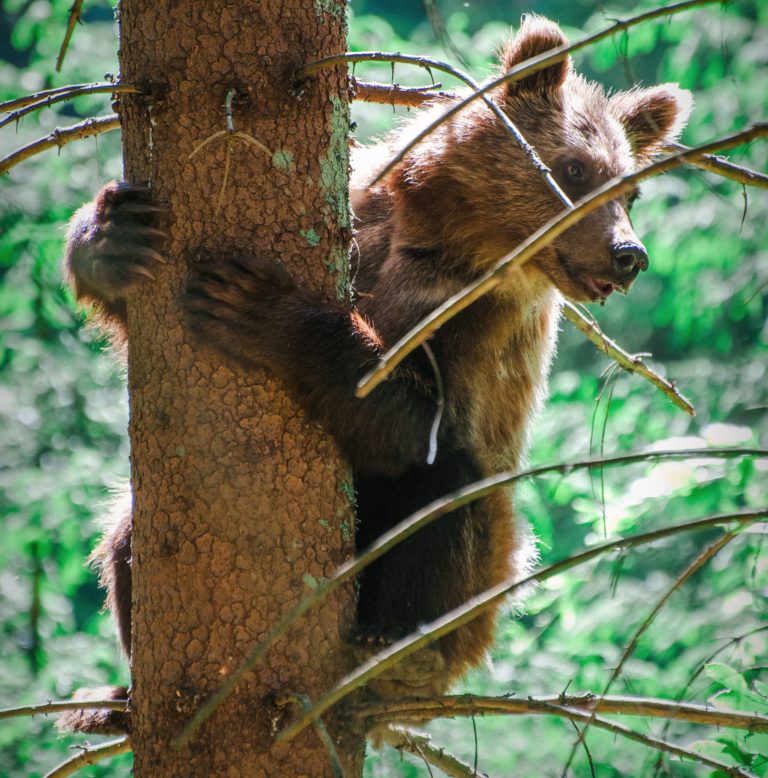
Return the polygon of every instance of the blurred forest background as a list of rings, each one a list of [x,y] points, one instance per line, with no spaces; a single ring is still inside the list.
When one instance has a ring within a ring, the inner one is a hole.
[[[64,698],[80,686],[128,680],[94,576],[83,564],[98,535],[97,521],[110,489],[128,476],[127,406],[123,379],[111,358],[86,330],[62,284],[59,263],[66,221],[105,182],[121,175],[118,131],[36,156],[0,180],[0,707]],[[551,399],[537,427],[530,459],[533,465],[653,448],[766,444],[766,313],[768,200],[765,193],[689,168],[647,183],[632,218],[651,255],[651,268],[626,299],[615,296],[594,312],[607,333],[632,352],[653,352],[652,363],[675,380],[697,408],[691,419],[643,380],[617,370],[566,322],[553,374]],[[522,618],[502,618],[490,666],[472,672],[461,689],[483,694],[527,695],[602,690],[628,639],[680,572],[722,531],[690,533],[561,575],[539,588]],[[612,692],[687,699],[756,712],[768,712],[765,542],[755,526],[740,535],[673,596],[642,639]],[[683,141],[692,146],[765,118],[768,104],[768,3],[738,0],[725,7],[713,5],[641,26],[575,55],[578,69],[613,88],[675,80],[695,93],[696,107]],[[539,536],[542,561],[548,564],[617,534],[631,534],[698,517],[767,505],[766,461],[701,459],[576,473],[526,482],[517,491],[517,505]],[[101,81],[106,73],[117,74],[117,33],[112,3],[86,2],[60,74],[53,71],[72,0],[4,0],[0,12],[0,100],[70,83]],[[571,723],[554,716],[447,720],[429,726],[437,742],[491,776],[559,776],[575,736]],[[453,45],[475,78],[490,74],[494,51],[523,12],[533,10],[559,20],[571,39],[658,4],[619,0],[604,5],[583,0],[441,0],[438,5]],[[460,64],[454,51],[440,45],[421,2],[354,0],[350,15],[350,49],[427,54]],[[65,758],[79,739],[57,737],[48,718],[3,720],[0,730],[0,775],[37,777]],[[768,735],[628,719],[640,731],[671,739],[759,775],[768,775]],[[666,759],[658,766],[656,753],[592,727],[586,739],[597,776],[717,775],[704,766]],[[0,157],[57,127],[111,112],[107,94],[60,104],[0,129]],[[353,111],[360,142],[383,132],[408,111],[357,103]],[[426,766],[394,752],[373,753],[366,764],[367,776],[427,776]],[[768,167],[768,145],[759,142],[730,155],[737,162],[762,171]],[[90,776],[128,776],[129,755],[86,770]],[[398,83],[428,84],[426,73],[397,65],[393,78]],[[391,81],[391,66],[357,66],[356,76]],[[576,776],[590,776],[589,758],[581,748],[571,768]]]

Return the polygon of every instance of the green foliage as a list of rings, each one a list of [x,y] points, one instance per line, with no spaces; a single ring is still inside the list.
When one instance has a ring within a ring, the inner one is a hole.
[[[120,174],[118,138],[114,133],[33,158],[0,182],[0,527],[0,698],[5,706],[66,697],[78,686],[126,680],[127,669],[119,657],[93,575],[84,566],[110,486],[127,475],[126,406],[123,382],[113,362],[87,334],[60,284],[58,264],[66,219],[100,184]],[[566,324],[552,378],[552,396],[536,430],[530,462],[545,463],[640,449],[698,445],[763,445],[768,441],[766,409],[766,196],[758,189],[744,194],[739,185],[690,169],[648,183],[633,216],[652,256],[652,267],[627,299],[613,299],[597,314],[607,332],[633,352],[651,351],[698,409],[690,420],[641,379],[606,369],[610,364]],[[522,695],[603,689],[624,645],[679,574],[719,533],[689,534],[558,576],[535,592],[524,616],[503,618],[490,668],[475,670],[462,687],[476,693]],[[673,596],[643,637],[612,692],[712,702],[716,706],[766,713],[768,686],[762,666],[766,649],[764,536],[754,529],[741,534]],[[617,89],[641,82],[678,81],[696,93],[697,107],[684,141],[693,145],[764,117],[768,93],[768,5],[741,0],[725,8],[709,7],[633,30],[576,56],[579,69]],[[529,519],[540,539],[542,563],[550,563],[617,534],[631,534],[693,518],[766,504],[765,463],[703,460],[576,473],[526,482],[517,492],[518,512]],[[73,38],[61,75],[53,71],[71,0],[29,3],[13,0],[0,10],[0,94],[4,99],[56,85],[92,81],[117,70],[115,29],[110,5],[91,3]],[[476,719],[478,769],[493,775],[559,775],[575,736],[571,725],[554,717]],[[354,2],[349,48],[428,53],[445,60],[419,3]],[[526,6],[492,0],[482,3],[440,2],[449,33],[477,78],[491,72],[493,50]],[[627,724],[764,776],[768,736],[630,719]],[[74,738],[58,739],[47,719],[19,719],[0,726],[0,774],[37,776],[64,759]],[[38,112],[0,131],[0,155],[84,116],[110,113],[108,97],[99,95]],[[656,754],[593,728],[586,739],[599,776],[652,776]],[[535,10],[560,19],[573,39],[641,9],[625,1],[595,12],[593,3],[551,0]],[[471,720],[433,723],[435,739],[472,764],[476,750]],[[404,109],[355,104],[353,114],[361,140],[384,131]],[[427,776],[424,765],[385,751],[368,759],[369,776]],[[764,142],[733,153],[734,161],[765,171],[768,154]],[[716,775],[707,769],[666,758],[660,775]],[[127,775],[131,758],[127,756],[90,769],[90,775]],[[428,84],[428,73],[398,65],[393,80],[405,84]],[[389,65],[357,66],[356,75],[384,82],[393,77]],[[576,776],[590,775],[585,751],[578,752],[572,768]]]

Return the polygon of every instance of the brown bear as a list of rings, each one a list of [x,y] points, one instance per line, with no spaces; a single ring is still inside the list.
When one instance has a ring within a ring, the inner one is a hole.
[[[312,417],[326,426],[353,465],[359,527],[356,544],[362,549],[403,518],[433,500],[492,473],[522,466],[532,422],[545,397],[563,296],[578,302],[602,301],[615,290],[626,291],[649,261],[627,215],[633,197],[616,200],[594,211],[507,278],[503,284],[442,327],[429,342],[443,382],[444,404],[435,460],[428,464],[428,447],[438,399],[435,372],[425,352],[416,350],[366,399],[355,398],[355,383],[375,364],[382,351],[438,305],[470,283],[564,207],[492,112],[479,101],[450,120],[407,154],[381,182],[369,189],[366,184],[406,139],[452,104],[444,101],[426,110],[386,142],[353,151],[352,196],[356,234],[352,259],[355,300],[351,307],[337,306],[302,289],[279,264],[256,256],[233,256],[204,264],[193,272],[184,300],[190,326],[198,340],[246,366],[263,366],[280,378]],[[575,73],[568,58],[491,94],[541,156],[573,201],[615,176],[631,173],[678,135],[691,109],[691,95],[672,83],[611,94]],[[528,571],[536,555],[524,523],[514,518],[509,494],[498,492],[444,516],[392,550],[364,571],[359,582],[359,641],[371,645],[402,637],[505,579]],[[122,183],[109,185],[71,223],[65,267],[78,299],[94,305],[103,325],[122,339],[125,292],[151,275],[160,236],[154,224],[155,209],[146,189]],[[438,670],[421,679],[412,692],[440,692],[483,657],[492,640],[495,613],[490,610],[437,643]],[[95,552],[126,652],[130,646],[130,514],[125,510]],[[502,70],[567,42],[556,23],[531,15],[501,52]],[[91,730],[108,722],[101,712],[71,714],[66,725]]]

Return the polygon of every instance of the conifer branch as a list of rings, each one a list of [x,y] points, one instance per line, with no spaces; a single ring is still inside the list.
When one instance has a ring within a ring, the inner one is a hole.
[[[67,28],[64,39],[60,48],[55,68],[57,72],[60,72],[66,52],[76,24],[80,21],[81,12],[82,10],[83,0],[74,0],[73,4],[70,11]]]
[[[46,90],[46,93],[37,93],[44,96],[36,100],[28,101],[31,95],[0,105],[0,113],[9,111],[5,106],[22,102],[23,104],[0,121],[0,128],[19,120],[28,114],[62,101],[67,101],[81,96],[104,93],[141,93],[139,88],[129,85],[104,83],[84,84],[58,90]]]
[[[403,86],[399,84],[391,84],[363,81],[351,76],[350,83],[353,93],[353,99],[361,101],[395,106],[418,107],[429,101],[439,99],[455,99],[455,94],[439,90],[443,84],[437,83],[432,85],[418,86]]]
[[[416,757],[420,758],[429,765],[436,767],[451,778],[482,778],[471,767],[445,751],[444,749],[433,745],[429,736],[401,726],[380,729],[376,734],[378,739],[400,752],[406,751]]]
[[[532,145],[528,142],[514,123],[504,111],[488,96],[487,92],[471,77],[448,63],[423,56],[405,55],[399,53],[377,52],[370,51],[347,53],[326,57],[306,65],[298,70],[295,77],[298,83],[323,69],[346,63],[354,63],[364,61],[377,61],[409,64],[424,68],[429,71],[436,70],[450,74],[472,89],[483,101],[505,128],[528,158],[534,168],[550,189],[566,206],[571,202],[552,175],[551,170],[540,158]]]
[[[676,385],[661,376],[645,364],[642,356],[630,354],[605,334],[596,322],[588,318],[570,301],[564,300],[563,312],[565,317],[601,351],[611,358],[625,370],[640,375],[654,385],[670,399],[672,403],[690,415],[695,417],[695,409],[689,400],[682,395]]]
[[[0,176],[4,175],[16,165],[52,147],[60,148],[67,143],[96,135],[105,132],[120,128],[120,120],[118,114],[113,114],[100,117],[89,118],[75,125],[65,128],[57,128],[48,135],[40,138],[8,155],[0,160]]]
[[[590,719],[593,725],[619,736],[630,739],[655,750],[672,754],[681,758],[700,763],[721,771],[726,775],[736,778],[758,778],[754,774],[739,766],[732,766],[695,751],[637,732],[617,723],[599,717],[595,717]],[[590,714],[579,713],[571,719],[585,721],[590,718]],[[552,705],[553,713],[559,706]]]
[[[619,20],[606,29],[585,37],[575,43],[558,47],[531,58],[513,67],[504,75],[490,81],[447,111],[411,139],[390,161],[377,175],[368,186],[372,186],[385,177],[405,156],[413,148],[436,129],[441,124],[447,121],[478,99],[485,99],[486,95],[501,86],[513,83],[564,60],[572,53],[613,35],[650,20],[675,14],[703,5],[715,3],[724,4],[728,0],[688,0],[648,11],[624,20]]]
[[[130,736],[126,736],[94,746],[87,746],[80,748],[79,753],[62,763],[44,776],[44,778],[66,778],[82,768],[96,763],[131,750]]]
[[[234,690],[243,678],[262,661],[270,647],[281,637],[312,607],[398,544],[443,515],[510,485],[521,479],[549,474],[569,474],[577,470],[624,465],[645,461],[672,459],[715,459],[747,456],[768,457],[768,450],[741,448],[728,449],[690,449],[675,451],[643,452],[596,460],[587,460],[543,466],[518,473],[506,472],[495,475],[465,487],[431,503],[405,519],[382,535],[357,557],[340,566],[334,575],[323,582],[275,624],[260,643],[255,645],[240,665],[203,704],[172,742],[176,748],[185,745],[199,727]]]
[[[768,732],[768,716],[739,712],[711,706],[652,698],[620,695],[599,695],[586,693],[537,696],[520,699],[501,697],[466,695],[451,695],[362,703],[353,706],[348,710],[354,717],[368,720],[370,726],[391,722],[406,721],[428,721],[438,718],[468,717],[475,715],[545,715],[555,713],[568,718],[570,709],[588,713],[599,710],[600,713],[653,718],[745,730],[749,732]]]
[[[768,175],[737,165],[722,157],[711,155],[705,155],[698,159],[691,160],[688,164],[729,179],[746,186],[752,186],[763,189],[768,189]],[[672,153],[689,150],[691,148],[678,143],[671,143],[666,146],[665,150]]]
[[[597,545],[546,567],[539,571],[518,580],[507,580],[478,595],[412,634],[388,647],[369,659],[344,678],[331,690],[317,701],[312,708],[277,735],[277,741],[284,742],[290,740],[331,707],[338,703],[352,692],[396,665],[407,657],[471,621],[490,608],[495,607],[508,596],[518,590],[536,582],[541,582],[572,568],[583,564],[611,551],[623,550],[649,544],[677,534],[705,529],[732,522],[745,526],[768,516],[768,508],[750,511],[712,516]]]
[[[417,87],[404,87],[397,84],[391,85],[384,83],[360,81],[352,77],[351,82],[354,93],[353,100],[407,107],[419,107],[428,102],[440,99],[448,101],[455,101],[460,98],[457,93],[442,91],[435,91],[440,85]],[[768,175],[734,163],[722,157],[713,155],[704,155],[701,159],[690,160],[687,164],[729,179],[742,185],[768,189]],[[664,148],[665,152],[673,153],[687,150],[691,148],[679,143],[669,143]]]
[[[625,665],[634,652],[640,639],[675,592],[680,589],[687,580],[699,570],[723,548],[736,537],[737,532],[727,532],[710,545],[688,565],[656,603],[650,612],[638,627],[625,647],[604,688],[601,696],[605,697],[622,672]],[[567,762],[562,772],[566,775],[579,746],[583,741],[589,728],[601,707],[599,702],[592,710],[590,718],[586,721],[571,749]]]
[[[742,131],[657,161],[628,176],[613,179],[580,200],[571,208],[554,217],[512,251],[499,260],[496,265],[471,284],[438,307],[395,343],[380,359],[375,368],[360,380],[357,389],[357,397],[365,397],[389,375],[402,360],[444,324],[475,301],[495,288],[516,269],[551,244],[553,240],[598,207],[629,192],[640,181],[669,171],[693,159],[697,159],[711,152],[734,147],[768,135],[768,123],[759,123]]]
[[[107,700],[75,700],[53,701],[33,705],[10,708],[0,710],[0,720],[8,718],[51,714],[71,710],[98,709],[107,709],[122,712],[127,712],[128,700],[121,700],[111,699]]]

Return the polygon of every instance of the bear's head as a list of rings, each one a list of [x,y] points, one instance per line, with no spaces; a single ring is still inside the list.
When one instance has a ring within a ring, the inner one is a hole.
[[[552,172],[554,178],[572,201],[576,201],[615,176],[627,175],[650,162],[651,158],[679,135],[692,109],[692,94],[673,83],[609,94],[600,86],[575,73],[569,58],[505,86],[496,97]],[[542,251],[532,262],[566,297],[578,301],[603,300],[616,289],[626,291],[640,272],[648,268],[648,254],[630,224],[629,209],[638,192],[601,206],[557,238],[548,250]],[[534,14],[525,18],[517,35],[508,42],[500,54],[501,68],[506,72],[522,62],[568,42],[558,25]],[[538,227],[562,209],[557,200],[544,189],[539,174],[528,161],[516,155],[514,164],[524,168],[529,186],[528,207],[535,215],[530,227]],[[513,207],[520,208],[516,186],[521,178],[516,174],[508,196]]]
[[[399,214],[398,233],[408,245],[428,246],[438,241],[446,261],[477,273],[485,271],[544,224],[564,210],[564,206],[489,107],[477,100],[415,147],[395,171],[392,180]],[[574,72],[569,58],[500,87],[490,94],[523,134],[573,202],[616,176],[626,175],[644,166],[682,131],[692,106],[691,94],[672,83],[611,94]],[[615,289],[626,291],[649,260],[645,249],[631,227],[628,211],[636,193],[600,207],[569,229],[523,267],[523,276],[514,273],[505,285],[513,293],[524,277],[536,287],[555,288],[574,301],[604,300]],[[526,60],[568,43],[558,24],[532,14],[524,19],[519,32],[501,49],[500,66],[505,73]],[[396,137],[398,144],[446,108],[437,106]]]

